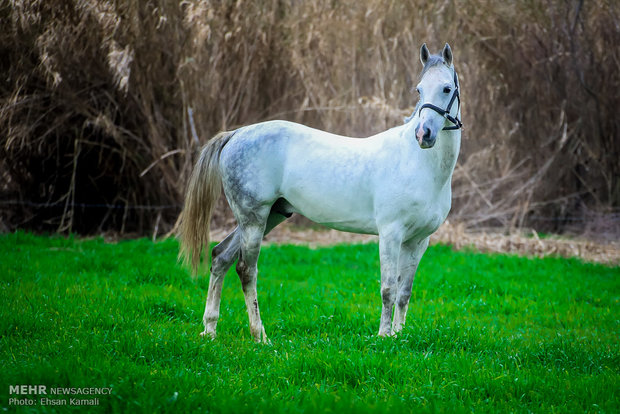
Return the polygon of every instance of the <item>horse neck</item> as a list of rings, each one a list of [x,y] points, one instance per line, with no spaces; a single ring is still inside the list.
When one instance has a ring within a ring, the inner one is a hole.
[[[438,134],[436,144],[432,150],[436,150],[436,162],[439,164],[434,167],[437,168],[437,180],[442,184],[450,183],[451,179],[456,163],[460,149],[461,137],[461,130],[448,130],[446,131],[442,131]]]

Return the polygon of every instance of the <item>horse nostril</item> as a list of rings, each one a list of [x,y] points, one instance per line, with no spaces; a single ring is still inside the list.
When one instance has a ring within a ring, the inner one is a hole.
[[[424,133],[423,138],[425,139],[429,139],[431,134],[431,132],[430,128],[426,127],[424,127]]]

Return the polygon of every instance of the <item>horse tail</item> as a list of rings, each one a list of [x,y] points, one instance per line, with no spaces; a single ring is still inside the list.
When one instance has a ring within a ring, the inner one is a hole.
[[[211,139],[201,150],[200,155],[192,172],[186,192],[179,230],[180,247],[179,258],[186,265],[191,264],[194,275],[197,272],[203,250],[208,252],[209,241],[210,221],[214,207],[221,194],[221,177],[219,171],[219,159],[221,151],[236,131],[221,132]]]

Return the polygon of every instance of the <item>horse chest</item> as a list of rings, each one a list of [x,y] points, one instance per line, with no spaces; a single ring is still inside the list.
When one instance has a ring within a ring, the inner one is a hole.
[[[443,222],[446,216],[442,211],[430,211],[424,216],[419,218],[418,222],[414,224],[413,233],[419,234],[425,237],[435,232]]]
[[[451,192],[449,186],[445,186],[439,190],[432,192],[430,188],[426,191],[417,191],[407,196],[403,197],[403,203],[400,208],[400,214],[396,215],[406,230],[407,235],[411,237],[426,237],[436,231],[445,220],[451,207]]]

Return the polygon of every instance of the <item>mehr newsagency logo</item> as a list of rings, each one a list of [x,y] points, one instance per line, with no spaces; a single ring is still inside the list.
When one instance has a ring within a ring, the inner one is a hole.
[[[99,397],[103,395],[111,395],[112,387],[49,387],[45,385],[9,385],[9,392],[10,395],[8,403],[11,406],[34,406],[38,405],[45,406],[59,406],[63,405],[76,406],[98,406],[100,402]]]

